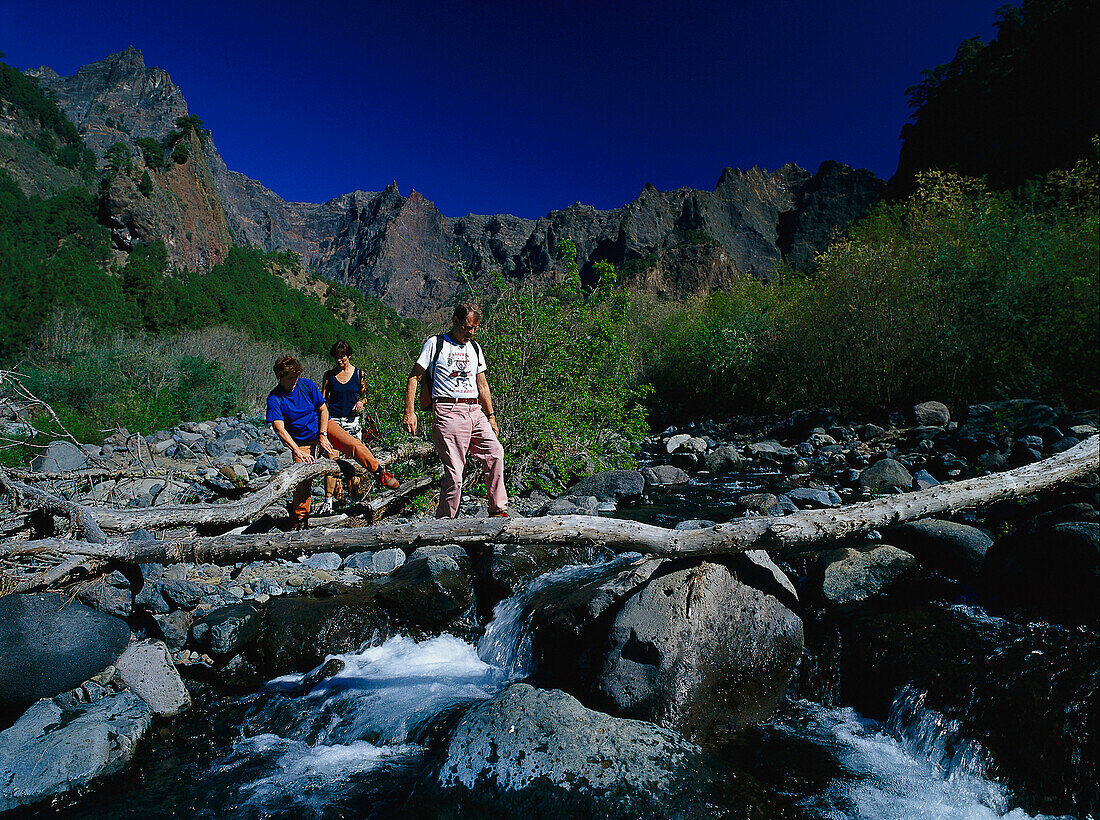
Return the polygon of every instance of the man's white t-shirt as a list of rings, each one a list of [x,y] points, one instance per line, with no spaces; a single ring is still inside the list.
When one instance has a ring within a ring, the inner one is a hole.
[[[472,340],[462,345],[453,343],[448,334],[444,334],[441,349],[436,363],[432,386],[432,397],[472,398],[477,399],[478,393],[475,375],[487,371],[483,351],[479,357],[480,346],[476,346]],[[437,340],[435,336],[427,339],[416,362],[427,371],[431,368],[436,349]]]

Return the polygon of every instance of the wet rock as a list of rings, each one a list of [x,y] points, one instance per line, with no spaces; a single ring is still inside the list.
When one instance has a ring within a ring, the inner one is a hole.
[[[129,691],[101,697],[92,703],[64,709],[52,700],[41,700],[31,706],[15,724],[0,734],[0,811],[35,803],[59,795],[121,770],[132,757],[139,741],[151,726],[152,713],[148,705],[138,696]]]
[[[238,654],[260,633],[263,622],[263,613],[258,605],[251,603],[239,603],[219,608],[210,612],[192,626],[192,637],[198,646],[212,655],[224,658]]]
[[[882,494],[889,493],[895,490],[907,491],[912,488],[913,480],[912,476],[903,464],[892,458],[882,458],[861,472],[859,476],[859,484],[862,489],[873,494]]]
[[[378,591],[377,600],[399,623],[412,625],[434,631],[450,626],[472,607],[473,600],[470,579],[457,560],[443,553],[435,553],[405,564],[395,571]]]
[[[781,701],[803,646],[802,622],[796,614],[797,600],[792,584],[762,551],[749,551],[719,563],[678,560],[668,562],[624,602],[609,629],[610,646],[595,688],[615,714],[649,720],[691,736],[708,737],[768,718]]]
[[[865,601],[886,591],[893,583],[911,573],[916,567],[916,559],[908,553],[890,545],[882,545],[864,551],[848,548],[828,552],[821,555],[819,561],[822,572],[821,595],[823,600],[834,606],[848,605]]]
[[[941,483],[925,470],[921,469],[913,473],[914,487],[918,490],[928,489],[937,486]]]
[[[131,644],[115,663],[118,675],[128,688],[147,703],[155,715],[169,717],[176,715],[191,705],[191,698],[172,662],[167,645],[160,641],[145,640]]]
[[[749,511],[761,514],[765,514],[778,503],[778,497],[771,493],[749,493],[742,495],[739,499],[739,503]]]
[[[658,489],[664,489],[686,485],[690,480],[689,474],[679,467],[671,465],[657,465],[644,468],[641,472],[646,486]]]
[[[767,463],[776,464],[793,459],[798,454],[791,448],[782,446],[779,442],[772,440],[750,443],[746,450],[750,458]]]
[[[358,552],[347,556],[342,563],[342,568],[354,570],[373,570],[373,552]]]
[[[744,460],[737,448],[732,445],[721,445],[707,452],[701,456],[699,466],[716,475],[721,475],[742,469],[744,465]]]
[[[1100,623],[1100,540],[1100,524],[1093,522],[1064,522],[1040,528],[1030,533],[1020,533],[1001,538],[989,548],[980,583],[999,607],[1035,615],[1067,624],[1095,624]]]
[[[490,617],[497,603],[522,591],[529,582],[538,576],[567,565],[591,563],[596,557],[592,548],[581,544],[570,543],[561,545],[494,545],[487,548],[471,548],[470,555],[473,572],[473,584],[479,617],[484,621]]]
[[[200,601],[204,594],[202,586],[190,580],[165,580],[160,583],[160,593],[169,604],[175,608],[184,609],[191,609]]]
[[[716,526],[716,522],[704,519],[689,519],[677,523],[674,528],[676,530],[687,530],[706,529]]]
[[[519,682],[468,711],[452,734],[437,780],[445,793],[440,816],[581,817],[624,818],[748,817],[761,800],[746,775],[715,766],[702,749],[671,731],[640,721],[619,719],[588,709],[562,691],[537,689]]]
[[[376,601],[374,589],[358,590],[328,598],[274,598],[267,603],[263,627],[257,637],[246,645],[244,654],[254,666],[259,677],[267,679],[280,675],[312,669],[320,665],[327,656],[356,651],[376,638],[380,640],[390,635],[389,618]]]
[[[939,571],[951,578],[971,583],[976,582],[988,549],[993,542],[989,535],[976,527],[937,519],[926,519],[901,524],[884,531],[884,537],[892,544],[912,554],[923,566]]]
[[[14,594],[0,598],[0,712],[13,712],[40,698],[50,697],[79,685],[112,664],[130,641],[130,630],[126,622],[55,594]]]

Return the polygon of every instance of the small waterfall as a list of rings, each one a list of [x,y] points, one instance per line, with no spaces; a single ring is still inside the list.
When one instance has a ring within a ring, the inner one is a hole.
[[[525,677],[533,673],[530,635],[527,631],[528,606],[535,594],[556,586],[573,586],[618,570],[638,560],[641,556],[636,553],[625,553],[611,561],[594,565],[570,565],[542,575],[531,581],[521,593],[505,599],[496,605],[493,618],[478,643],[478,654],[485,662],[504,670],[515,678]]]
[[[884,727],[887,733],[904,744],[911,754],[922,757],[939,766],[948,779],[986,779],[992,757],[980,742],[963,737],[961,723],[925,706],[928,692],[908,684],[900,690],[893,702]]]

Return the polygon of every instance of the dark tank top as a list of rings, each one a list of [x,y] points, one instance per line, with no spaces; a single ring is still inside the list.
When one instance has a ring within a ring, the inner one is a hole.
[[[349,418],[355,415],[353,408],[359,397],[361,378],[357,367],[346,384],[341,384],[336,378],[336,369],[326,372],[324,382],[330,416],[334,418]]]

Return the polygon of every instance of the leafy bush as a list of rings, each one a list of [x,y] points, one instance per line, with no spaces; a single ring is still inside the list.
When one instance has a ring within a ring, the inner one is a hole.
[[[552,468],[554,478],[564,483],[597,470],[634,466],[634,444],[647,430],[642,400],[647,388],[638,384],[628,319],[629,295],[615,286],[613,266],[603,263],[596,266],[600,284],[588,295],[580,289],[575,247],[568,239],[558,245],[558,258],[566,273],[565,282],[541,293],[497,279],[496,292],[489,297],[478,342],[485,348],[490,366],[489,379],[504,445],[509,457],[508,468],[517,480],[542,472],[542,482],[552,477],[542,467]]]

